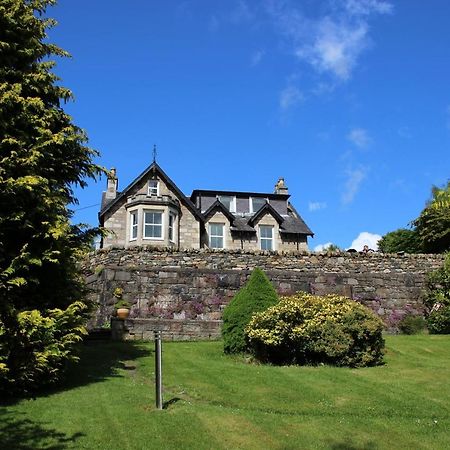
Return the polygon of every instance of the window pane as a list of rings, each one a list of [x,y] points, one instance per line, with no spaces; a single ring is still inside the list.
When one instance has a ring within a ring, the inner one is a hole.
[[[210,224],[209,226],[210,242],[210,247],[213,248],[224,248],[224,238],[223,240],[224,232],[224,225],[222,224]]]
[[[151,195],[157,195],[158,193],[158,180],[149,180],[148,189],[148,194]]]
[[[272,250],[272,240],[270,239],[261,239],[261,249],[264,250]]]
[[[230,206],[232,198],[229,196],[219,196],[219,201],[229,210],[230,210]]]
[[[211,224],[210,227],[210,234],[213,236],[223,236],[223,225],[221,224]]]
[[[211,237],[210,242],[211,249],[212,248],[223,248],[223,238],[221,237]]]
[[[261,238],[272,238],[272,232],[273,228],[270,226],[261,226],[260,229],[260,234]]]
[[[153,212],[145,211],[144,214],[144,237],[149,238],[162,238],[162,212]]]
[[[130,239],[137,239],[138,223],[138,215],[137,211],[130,213],[131,228],[130,231]]]
[[[264,198],[252,198],[252,210],[253,212],[257,212],[260,208],[266,204],[266,199]]]

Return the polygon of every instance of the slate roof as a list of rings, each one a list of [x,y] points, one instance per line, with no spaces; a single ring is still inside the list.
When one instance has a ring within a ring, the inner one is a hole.
[[[204,221],[202,216],[190,199],[183,194],[176,185],[165,173],[156,162],[154,162],[148,167],[120,193],[117,193],[117,197],[113,200],[104,204],[104,198],[102,198],[102,208],[99,214],[99,218],[101,219],[107,211],[111,209],[116,204],[127,195],[130,190],[151,172],[157,173],[167,186],[169,186],[176,194],[178,198],[192,213],[195,217],[201,221]]]
[[[172,180],[165,173],[155,161],[149,166],[121,192],[117,192],[117,197],[111,200],[107,200],[103,192],[101,207],[99,214],[100,223],[102,223],[102,216],[122,200],[128,194],[130,190],[151,172],[157,173],[164,182],[176,194],[178,198],[192,213],[199,221],[203,223],[208,219],[213,216],[216,211],[220,211],[227,217],[230,222],[230,230],[236,232],[252,233],[256,232],[254,226],[262,215],[266,213],[271,214],[280,225],[280,233],[285,234],[300,235],[298,234],[314,236],[314,234],[306,224],[290,202],[288,202],[288,216],[280,215],[273,207],[270,203],[264,204],[256,213],[249,217],[241,217],[233,214],[217,199],[203,214],[197,209],[192,200],[198,196],[204,194],[227,195],[233,195],[243,197],[261,197],[271,199],[280,199],[280,197],[287,201],[290,195],[286,194],[255,193],[249,192],[225,191],[194,190],[189,198],[183,194]]]
[[[287,216],[289,217],[284,218],[283,223],[282,221],[280,232],[283,234],[304,234],[312,236],[314,235],[310,229],[306,224],[301,217]]]

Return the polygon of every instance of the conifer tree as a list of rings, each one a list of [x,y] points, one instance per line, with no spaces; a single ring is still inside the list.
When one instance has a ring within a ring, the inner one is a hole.
[[[240,353],[247,351],[247,345],[245,339],[245,328],[254,314],[263,311],[278,302],[278,296],[272,284],[263,271],[255,267],[246,285],[241,288],[224,310],[223,319],[222,335],[224,343],[224,353]]]
[[[63,316],[51,336],[47,334],[48,346],[65,336],[69,341],[82,331],[81,323],[77,319],[86,308],[78,302],[83,299],[83,284],[75,266],[80,254],[91,240],[95,231],[72,225],[70,221],[71,212],[67,205],[76,204],[73,190],[75,186],[84,187],[88,178],[95,178],[103,170],[92,161],[98,154],[86,145],[87,139],[83,131],[72,123],[72,118],[63,110],[63,104],[72,99],[71,91],[59,85],[59,80],[53,71],[55,63],[51,58],[69,56],[65,51],[47,41],[47,30],[55,25],[55,21],[46,17],[47,7],[54,4],[55,0],[0,0],[0,272],[0,385],[21,381],[33,385],[46,378],[45,367],[41,367],[40,375],[25,375],[20,361],[27,361],[27,351],[34,352],[29,327],[39,327],[51,317],[56,321],[50,310],[59,307],[61,315],[69,308],[72,315],[65,325]],[[75,334],[69,339],[62,329],[70,323]],[[50,377],[57,378],[59,366]],[[28,358],[31,362],[36,355],[29,354]],[[34,319],[30,321],[30,313],[33,309]]]

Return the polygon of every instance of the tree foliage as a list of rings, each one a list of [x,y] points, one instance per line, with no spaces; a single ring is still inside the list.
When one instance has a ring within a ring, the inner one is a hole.
[[[223,323],[222,332],[225,353],[239,353],[247,351],[247,345],[245,339],[244,330],[254,313],[262,311],[278,302],[278,297],[276,292],[270,281],[261,269],[255,268],[245,286],[241,288],[224,310],[223,315]]]
[[[398,229],[398,230],[390,232],[383,236],[378,242],[378,249],[384,253],[395,253],[399,252],[414,253],[421,253],[421,246],[417,234],[416,230],[406,229]]]
[[[66,52],[47,41],[47,30],[55,25],[55,21],[45,17],[47,7],[54,4],[55,0],[1,0],[0,5],[0,200],[2,211],[0,222],[0,361],[3,368],[0,374],[9,374],[0,380],[5,385],[24,374],[14,373],[23,369],[14,362],[20,356],[13,352],[18,346],[18,330],[22,328],[25,311],[37,311],[44,321],[51,315],[48,311],[57,308],[71,316],[67,308],[83,298],[83,283],[77,272],[76,263],[81,253],[91,241],[95,231],[70,224],[71,213],[67,205],[76,203],[73,190],[75,186],[84,187],[88,178],[95,178],[102,169],[92,162],[97,153],[86,146],[87,139],[84,131],[74,125],[70,116],[64,112],[62,105],[73,97],[71,91],[59,85],[59,80],[52,70],[56,63],[50,58],[67,56]],[[62,339],[62,335],[54,332],[54,340]],[[34,348],[30,347],[21,349],[32,354]]]
[[[450,250],[450,180],[444,188],[432,187],[432,197],[417,219],[412,222],[421,244],[426,253],[441,253]]]
[[[419,217],[411,222],[412,229],[401,229],[385,234],[378,243],[380,250],[386,253],[391,253],[403,251],[407,253],[442,253],[450,250],[450,180],[444,188],[432,187],[432,197],[420,214]]]

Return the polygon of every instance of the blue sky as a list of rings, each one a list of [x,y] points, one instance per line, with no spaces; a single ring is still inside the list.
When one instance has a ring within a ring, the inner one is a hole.
[[[279,176],[285,177],[293,203],[315,234],[309,245],[311,249],[330,242],[345,248],[362,245],[365,237],[372,246],[377,236],[405,226],[421,212],[433,185],[444,185],[450,174],[450,1],[394,0],[211,1],[207,0],[177,1],[62,0],[47,12],[60,23],[50,33],[50,40],[72,53],[72,59],[58,60],[56,71],[65,86],[73,90],[76,100],[65,107],[77,124],[88,132],[90,146],[100,151],[99,163],[108,168],[117,167],[120,189],[126,186],[151,162],[153,144],[157,144],[159,164],[187,196],[194,189],[214,189],[271,192]],[[73,220],[97,225],[98,204],[106,183],[105,178],[76,193],[80,203]]]

